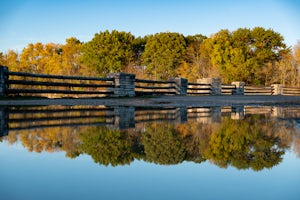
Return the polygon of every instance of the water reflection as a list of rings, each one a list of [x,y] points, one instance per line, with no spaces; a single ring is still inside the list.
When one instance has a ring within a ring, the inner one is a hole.
[[[185,161],[197,163],[208,161],[222,168],[232,166],[238,169],[251,169],[257,171],[267,168],[271,168],[281,162],[284,152],[291,149],[299,156],[300,152],[300,107],[245,107],[177,108],[158,108],[106,107],[102,106],[90,107],[76,106],[72,107],[54,106],[44,107],[24,107],[0,108],[0,130],[2,135],[1,140],[12,144],[19,142],[30,151],[39,152],[45,151],[49,152],[60,151],[65,151],[68,158],[75,158],[81,154],[89,154],[95,162],[106,166],[110,165],[114,166],[129,164],[135,160],[141,160],[162,165],[175,165]]]

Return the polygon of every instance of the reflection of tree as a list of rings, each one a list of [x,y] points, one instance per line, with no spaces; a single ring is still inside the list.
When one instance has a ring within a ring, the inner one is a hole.
[[[200,123],[196,121],[190,121],[189,123],[181,124],[175,126],[175,127],[184,137],[184,142],[186,150],[186,155],[185,160],[188,161],[192,161],[196,163],[200,163],[206,160],[203,155],[204,150],[207,148],[210,137],[212,131],[217,127],[216,124],[212,124]]]
[[[66,151],[66,156],[72,158],[77,157],[80,153],[80,142],[78,137],[76,128],[68,128],[56,127],[54,128],[37,129],[33,131],[29,130],[23,130],[19,132],[20,137],[19,138],[24,146],[30,151],[38,152],[39,153],[43,151],[51,152],[56,151],[62,150]],[[14,136],[14,134],[11,135]]]
[[[292,121],[273,118],[265,118],[264,115],[249,116],[247,115],[244,120],[235,120],[225,117],[222,118],[222,123],[205,123],[191,120],[183,124],[169,124],[165,122],[158,122],[146,123],[145,127],[140,124],[141,128],[131,129],[125,131],[111,130],[106,127],[58,127],[30,130],[10,131],[9,135],[3,137],[2,140],[7,140],[10,145],[19,141],[30,151],[40,152],[45,151],[50,152],[61,151],[65,151],[67,157],[74,158],[83,153],[91,155],[95,162],[105,165],[110,165],[114,166],[119,165],[129,164],[135,159],[142,159],[146,161],[165,165],[176,164],[186,161],[191,161],[199,164],[207,159],[221,167],[233,166],[239,169],[244,169],[251,168],[254,170],[261,170],[265,168],[270,168],[282,161],[283,149],[291,148],[300,155],[300,139],[299,129],[295,128],[296,121]]]
[[[81,135],[82,143],[81,147],[84,152],[92,156],[95,162],[105,165],[113,165],[111,166],[130,164],[134,159],[134,151],[142,151],[138,144],[134,144],[138,142],[125,131],[113,130],[103,127],[92,127],[86,132]]]
[[[293,150],[299,159],[300,157],[300,138],[296,138],[295,140],[294,138]]]
[[[146,161],[152,162],[165,165],[176,164],[180,163],[184,161],[186,152],[183,141],[183,136],[171,125],[167,123],[153,123],[147,125],[146,129],[146,133],[142,134],[142,140],[146,156]]]
[[[209,144],[209,146],[204,153],[206,158],[211,160],[216,164],[222,167],[226,167],[230,165],[234,166],[240,169],[252,168],[254,170],[261,170],[264,168],[270,168],[281,162],[284,151],[279,148],[280,144],[280,139],[272,134],[267,134],[267,129],[272,130],[272,126],[276,125],[273,123],[265,123],[265,121],[254,117],[249,117],[242,121],[238,121],[228,118],[224,118],[221,127],[216,133],[212,134]]]

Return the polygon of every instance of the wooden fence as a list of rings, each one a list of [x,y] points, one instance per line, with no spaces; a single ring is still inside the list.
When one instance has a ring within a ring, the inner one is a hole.
[[[208,78],[200,79],[195,83],[188,82],[187,79],[181,78],[176,78],[166,81],[136,79],[134,74],[119,73],[111,74],[104,78],[73,76],[64,76],[26,73],[22,72],[10,72],[7,67],[0,66],[0,96],[29,96],[64,97],[95,97],[112,96],[117,97],[130,96],[130,97],[142,95],[295,95],[300,95],[300,87],[288,87],[278,84],[274,84],[270,86],[256,86],[246,85],[242,82],[233,82],[230,84],[222,84],[220,78]]]
[[[7,81],[8,87],[6,90],[7,95],[17,95],[22,94],[26,95],[31,94],[61,94],[84,95],[106,95],[113,94],[113,90],[109,88],[114,88],[113,78],[100,78],[90,77],[68,76],[61,76],[40,74],[36,74],[17,72],[6,72],[9,77]]]

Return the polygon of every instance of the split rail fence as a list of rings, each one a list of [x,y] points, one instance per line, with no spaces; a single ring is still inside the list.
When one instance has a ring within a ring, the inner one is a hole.
[[[192,83],[183,78],[176,78],[166,81],[136,79],[134,74],[119,73],[111,74],[104,78],[76,76],[65,76],[27,73],[21,72],[10,72],[7,67],[0,66],[0,96],[33,96],[58,97],[101,97],[108,96],[117,97],[147,95],[187,95],[191,96],[200,95],[294,95],[292,96],[300,95],[300,87],[288,87],[278,84],[274,84],[270,86],[255,86],[245,85],[244,82],[233,82],[230,84],[222,84],[220,78],[208,78],[198,79],[196,83]]]

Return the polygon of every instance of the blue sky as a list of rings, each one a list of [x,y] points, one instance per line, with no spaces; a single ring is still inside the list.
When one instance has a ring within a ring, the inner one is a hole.
[[[285,38],[285,41],[288,46],[294,46],[300,38],[300,1],[294,0],[254,0],[250,1],[234,0],[211,0],[207,1],[199,0],[164,0],[153,0],[149,1],[137,0],[108,0],[110,1],[74,0],[70,1],[64,0],[0,0],[0,52],[5,52],[9,49],[20,51],[30,43],[42,42],[43,43],[64,43],[66,38],[75,37],[84,42],[91,40],[96,32],[115,29],[121,31],[131,32],[134,36],[142,36],[159,32],[177,32],[187,35],[202,34],[208,36],[222,29],[228,29],[232,31],[238,28],[252,28],[257,26],[261,26],[265,28],[270,28],[279,33]]]

